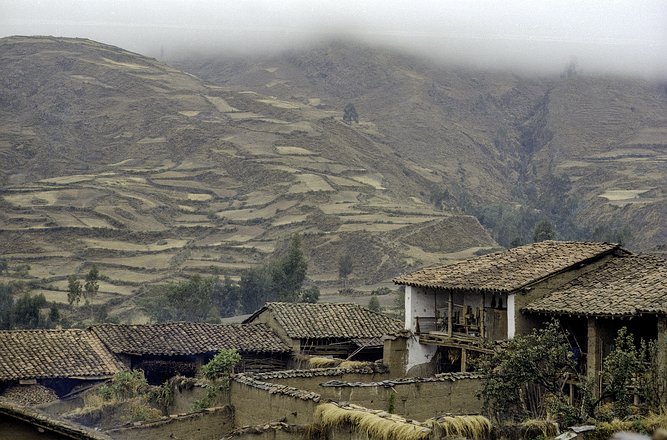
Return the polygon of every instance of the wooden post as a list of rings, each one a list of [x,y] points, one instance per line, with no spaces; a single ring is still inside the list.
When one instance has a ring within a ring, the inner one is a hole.
[[[467,350],[463,348],[461,350],[461,372],[466,372],[467,368]]]
[[[448,317],[447,332],[449,337],[452,337],[453,333],[453,322],[452,324],[453,316],[453,294],[451,290],[449,292],[448,313]]]
[[[483,338],[485,337],[485,292],[483,292],[482,295],[482,301],[480,311],[480,337]]]

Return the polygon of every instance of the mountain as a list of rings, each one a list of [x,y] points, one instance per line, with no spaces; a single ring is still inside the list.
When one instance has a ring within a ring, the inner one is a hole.
[[[634,78],[591,76],[569,69],[559,76],[543,77],[513,74],[509,72],[466,69],[430,61],[394,51],[344,42],[336,42],[311,48],[290,51],[277,55],[242,59],[219,55],[191,55],[169,62],[208,81],[238,90],[251,90],[280,98],[313,104],[341,115],[345,104],[353,102],[362,122],[377,128],[376,140],[401,157],[408,168],[431,182],[429,199],[459,207],[474,215],[494,231],[495,237],[506,246],[512,241],[527,242],[532,236],[532,227],[541,219],[551,220],[562,238],[622,241],[633,250],[655,250],[667,241],[667,99],[666,85]]]
[[[323,107],[315,100],[281,98],[247,87],[211,84],[150,58],[89,40],[46,37],[12,37],[0,39],[0,248],[11,269],[0,281],[28,280],[51,301],[66,302],[67,274],[83,275],[94,262],[105,277],[95,302],[109,302],[126,319],[142,319],[132,314],[132,299],[143,286],[196,274],[240,275],[242,270],[264,261],[283,247],[293,233],[300,232],[310,261],[308,276],[328,293],[338,290],[338,257],[348,251],[355,259],[350,285],[369,288],[409,269],[469,256],[498,246],[476,219],[447,204],[437,208],[429,201],[434,187],[440,184],[442,166],[430,167],[399,153],[391,141],[399,133],[388,124],[368,121],[368,109],[360,104],[361,124],[345,124],[337,109]],[[424,147],[416,141],[415,152]]]

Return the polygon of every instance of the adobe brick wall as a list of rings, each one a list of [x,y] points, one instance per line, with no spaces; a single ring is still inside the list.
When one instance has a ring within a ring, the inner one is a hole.
[[[326,386],[320,387],[320,393],[323,401],[328,400],[353,403],[367,408],[388,411],[393,405],[393,413],[398,414],[406,418],[422,421],[435,416],[448,413],[457,415],[466,414],[480,414],[482,407],[482,402],[475,397],[481,386],[481,378],[471,378],[467,379],[408,383],[401,384],[397,383],[390,387],[380,385],[372,386],[346,386],[332,387]]]
[[[125,440],[157,440],[170,439],[209,440],[218,440],[234,429],[234,415],[231,407],[219,407],[185,415],[173,416],[157,421],[133,426],[114,429],[106,432],[114,439]]]
[[[319,399],[304,398],[278,393],[274,393],[243,383],[232,381],[230,391],[230,402],[235,411],[235,423],[236,427],[250,426],[277,421],[283,421],[289,424],[308,424],[313,422],[314,411]]]

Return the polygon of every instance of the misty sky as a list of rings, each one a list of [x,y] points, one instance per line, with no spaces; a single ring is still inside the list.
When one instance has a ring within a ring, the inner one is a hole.
[[[196,1],[174,0],[43,0],[0,0],[0,36],[19,35],[51,35],[89,38],[152,56],[175,57],[191,51],[207,51],[245,53],[272,52],[333,38],[352,38],[370,43],[395,46],[450,62],[462,62],[480,67],[536,69],[541,72],[558,72],[575,57],[581,71],[593,73],[603,71],[667,78],[667,0],[625,1],[603,0],[552,1],[528,0],[487,1],[479,0],[406,0],[402,1],[386,0],[212,0]]]

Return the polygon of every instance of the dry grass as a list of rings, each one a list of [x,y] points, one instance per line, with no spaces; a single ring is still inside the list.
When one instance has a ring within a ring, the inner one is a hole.
[[[330,368],[338,366],[342,361],[339,359],[320,357],[311,357],[308,359],[308,363],[311,368]]]
[[[315,418],[324,429],[334,429],[348,425],[358,432],[363,433],[370,438],[380,440],[426,440],[432,432],[430,428],[416,423],[412,423],[401,417],[393,415],[383,411],[371,411],[362,407],[354,405],[343,407],[333,403],[327,403],[317,406],[315,413]]]
[[[427,424],[433,427],[437,426],[443,430],[445,437],[454,436],[460,436],[469,439],[483,439],[488,438],[491,432],[492,426],[491,422],[486,417],[479,415],[464,415],[462,416],[446,416],[436,419],[429,420]]]
[[[556,436],[558,433],[558,428],[557,424],[551,421],[539,419],[528,419],[521,423],[521,428],[523,432],[532,433],[539,433],[545,438],[550,438]]]
[[[341,362],[338,366],[340,368],[358,368],[367,366],[372,365],[372,362],[356,361],[352,361],[346,360]]]

